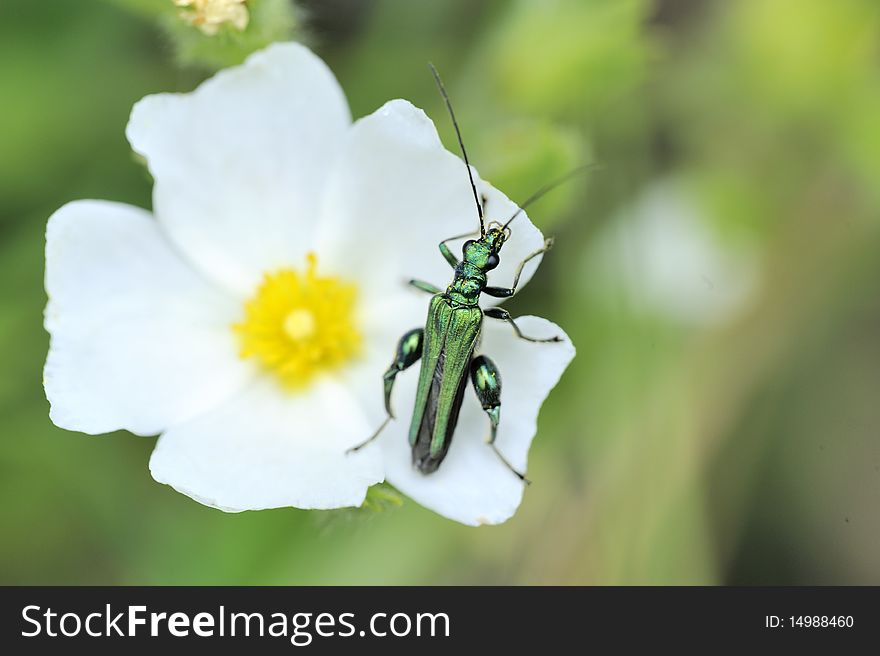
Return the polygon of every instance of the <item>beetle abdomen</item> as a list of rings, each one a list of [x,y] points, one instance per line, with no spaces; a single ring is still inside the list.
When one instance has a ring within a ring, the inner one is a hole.
[[[441,388],[445,358],[445,354],[441,353],[438,360],[427,401],[426,411],[423,415],[416,441],[412,449],[412,457],[413,465],[421,472],[426,474],[435,472],[445,458],[451,443],[458,419],[467,379],[463,376],[455,396],[455,400],[450,411],[442,444],[439,450],[433,453],[431,449],[432,438],[434,434],[437,414],[437,403]]]
[[[446,457],[458,419],[465,387],[467,383],[470,361],[482,326],[482,311],[476,306],[464,306],[452,302],[444,295],[436,295],[431,302],[426,323],[423,357],[416,402],[410,429],[413,465],[424,474],[434,472]]]

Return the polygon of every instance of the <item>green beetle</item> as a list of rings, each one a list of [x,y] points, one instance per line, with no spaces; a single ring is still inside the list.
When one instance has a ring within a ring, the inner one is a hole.
[[[421,368],[409,433],[413,464],[421,473],[429,474],[437,470],[443,461],[451,444],[469,377],[480,404],[489,417],[491,431],[488,443],[505,465],[525,483],[529,481],[508,463],[495,446],[501,407],[501,376],[494,362],[485,355],[474,355],[480,336],[484,316],[508,322],[519,338],[534,342],[561,342],[560,336],[537,340],[523,334],[509,312],[499,307],[480,309],[479,302],[482,293],[499,299],[514,296],[525,263],[552,248],[552,240],[548,239],[541,248],[527,256],[518,266],[511,288],[487,286],[487,273],[498,266],[502,247],[511,234],[509,225],[527,206],[584,168],[580,167],[535,193],[503,224],[493,222],[487,228],[484,217],[485,197],[479,197],[464,145],[450,101],[436,69],[430,66],[451,117],[467,169],[479,219],[479,232],[448,238],[439,244],[440,252],[454,270],[453,280],[444,291],[425,281],[411,280],[410,285],[432,294],[425,326],[408,331],[398,342],[394,359],[383,376],[386,419],[371,437],[351,450],[358,450],[375,439],[394,416],[390,403],[395,377],[421,359]],[[448,242],[474,236],[463,244],[461,261],[448,247]]]

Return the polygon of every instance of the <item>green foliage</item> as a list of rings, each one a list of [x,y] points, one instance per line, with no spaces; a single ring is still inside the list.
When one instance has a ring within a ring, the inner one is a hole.
[[[230,25],[224,25],[216,35],[207,35],[196,27],[188,24],[175,13],[163,15],[162,22],[180,65],[215,70],[240,63],[251,53],[263,48],[272,42],[289,40],[294,36],[297,23],[292,4],[289,0],[250,0],[247,4],[250,17],[247,27],[241,31]]]
[[[182,10],[174,4],[173,0],[105,0],[158,23],[166,35],[178,63],[182,66],[213,71],[240,63],[250,54],[274,42],[288,40],[294,37],[297,24],[293,3],[289,0],[248,0],[247,5],[249,20],[247,27],[242,31],[228,24],[221,26],[217,34],[206,34],[197,27],[190,24],[181,17]]]
[[[552,180],[558,178],[582,164],[590,162],[583,141],[574,129],[535,120],[522,119],[507,121],[500,120],[478,135],[475,149],[480,165],[481,174],[499,188],[505,190],[516,200],[521,202],[538,189],[534,185],[536,180]],[[540,199],[528,209],[529,216],[543,230],[552,230],[566,217],[588,174],[582,179]]]
[[[622,95],[627,93],[644,77],[649,50],[648,41],[641,28],[650,6],[645,0],[553,0],[549,2],[519,2],[499,24],[486,59],[498,90],[513,105],[540,115],[555,114],[583,116],[584,112],[596,114],[605,110]]]
[[[404,502],[403,498],[397,490],[389,484],[385,483],[381,483],[370,487],[367,492],[367,496],[362,506],[362,509],[374,512],[383,512],[390,509],[401,507]]]
[[[346,526],[358,526],[383,514],[402,508],[405,502],[404,498],[392,485],[383,482],[372,486],[368,488],[366,498],[360,507],[354,508],[343,508],[316,513],[313,518],[317,526],[327,532],[339,530]]]

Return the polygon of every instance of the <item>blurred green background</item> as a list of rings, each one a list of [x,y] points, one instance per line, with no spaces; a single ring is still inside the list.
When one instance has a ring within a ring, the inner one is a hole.
[[[0,583],[58,584],[880,584],[880,4],[875,0],[592,0],[445,2],[318,0],[292,5],[282,0],[250,0],[251,23],[246,32],[207,37],[180,21],[170,0],[3,0],[0,4],[0,476]],[[446,77],[473,159],[483,176],[519,200],[573,164],[597,160],[603,167],[542,201],[529,213],[558,245],[511,310],[551,317],[567,329],[580,353],[544,407],[528,470],[533,482],[517,515],[503,526],[475,529],[459,526],[411,503],[381,511],[312,513],[288,509],[230,515],[206,508],[151,480],[146,463],[155,440],[123,434],[92,438],[57,429],[49,422],[40,375],[49,340],[42,329],[44,228],[51,211],[74,198],[105,198],[150,207],[150,179],[129,151],[123,132],[131,105],[149,92],[191,89],[210,72],[271,41],[291,36],[312,46],[336,72],[357,118],[396,96],[426,108],[451,148],[455,142],[425,63],[432,60]]]

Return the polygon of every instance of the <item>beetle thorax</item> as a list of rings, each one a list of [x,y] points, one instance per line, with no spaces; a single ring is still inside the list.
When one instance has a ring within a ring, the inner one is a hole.
[[[504,231],[497,229],[491,229],[477,240],[467,240],[462,247],[462,258],[455,270],[455,277],[447,289],[447,294],[453,301],[466,305],[478,305],[479,298],[487,283],[487,272],[498,266],[500,260],[498,253],[506,238]]]
[[[466,305],[477,305],[482,291],[486,285],[486,275],[481,268],[467,261],[461,261],[455,270],[455,277],[447,289],[447,293],[454,301]]]

